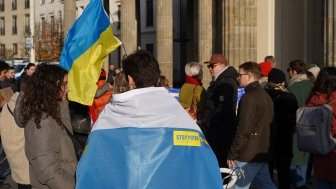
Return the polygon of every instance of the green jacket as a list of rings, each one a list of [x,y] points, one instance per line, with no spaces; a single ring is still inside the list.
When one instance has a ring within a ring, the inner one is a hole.
[[[206,95],[205,90],[202,86],[193,84],[186,83],[181,87],[179,95],[179,101],[181,105],[185,108],[189,108],[193,104],[197,106],[197,111],[199,115],[201,111],[205,101],[205,97]]]
[[[307,99],[310,93],[312,87],[312,83],[307,79],[306,78],[306,74],[301,74],[289,80],[289,85],[288,90],[293,94],[296,96],[298,103],[298,107],[300,107],[305,106],[306,102]],[[308,163],[308,160],[309,154],[301,151],[299,151],[297,144],[297,136],[296,132],[293,136],[293,154],[292,165],[303,165]]]

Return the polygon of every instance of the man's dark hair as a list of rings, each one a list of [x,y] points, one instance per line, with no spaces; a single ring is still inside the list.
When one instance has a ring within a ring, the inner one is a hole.
[[[131,76],[135,82],[136,88],[143,88],[152,86],[156,86],[159,80],[161,71],[160,73],[159,65],[157,61],[150,52],[143,50],[139,50],[134,53],[129,55],[122,61],[122,66],[127,80],[127,76]]]
[[[289,64],[289,69],[295,70],[297,73],[298,74],[302,74],[306,73],[307,68],[307,64],[302,60],[292,60]]]
[[[9,65],[2,60],[0,60],[0,72],[4,70],[8,70],[9,69]]]
[[[25,72],[27,69],[28,71],[30,67],[32,67],[37,66],[33,63],[28,63],[26,67],[24,68]]]
[[[274,59],[274,57],[272,56],[266,56],[264,59],[264,61],[273,61]]]
[[[253,74],[256,79],[259,79],[261,74],[261,69],[259,65],[260,64],[258,64],[255,62],[246,62],[242,64],[239,67],[239,69],[243,69],[243,70],[252,74]]]

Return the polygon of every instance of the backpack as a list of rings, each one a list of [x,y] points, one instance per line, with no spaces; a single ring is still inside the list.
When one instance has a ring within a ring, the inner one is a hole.
[[[302,107],[298,109],[296,114],[297,118],[296,121],[297,139],[298,149],[305,152],[316,154],[320,154],[324,155],[335,149],[336,145],[336,138],[332,138],[331,131],[333,112],[332,107],[329,105],[334,102],[318,106],[306,107]]]

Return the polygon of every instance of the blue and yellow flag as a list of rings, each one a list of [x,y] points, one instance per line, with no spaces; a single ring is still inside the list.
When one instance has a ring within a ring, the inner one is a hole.
[[[92,129],[85,151],[78,164],[76,172],[76,189],[106,188],[123,189],[223,189],[219,165],[215,156],[198,125],[190,117],[175,98],[171,96],[166,89],[159,87],[144,88],[136,89],[120,94],[113,95],[112,102],[106,105]]]
[[[121,43],[113,34],[112,28],[107,14],[104,9],[102,0],[91,0],[82,14],[74,23],[72,27],[69,31],[61,54],[60,63],[61,67],[69,71],[68,78],[69,93],[68,96],[69,100],[78,102],[87,105],[91,105],[93,101],[97,88],[96,83],[99,77],[104,58],[115,49],[119,47]]]

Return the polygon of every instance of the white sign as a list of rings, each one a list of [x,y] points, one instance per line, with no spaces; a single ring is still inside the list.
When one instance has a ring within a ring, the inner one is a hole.
[[[34,44],[34,40],[33,37],[26,37],[25,40],[25,47],[28,48],[33,48]]]

